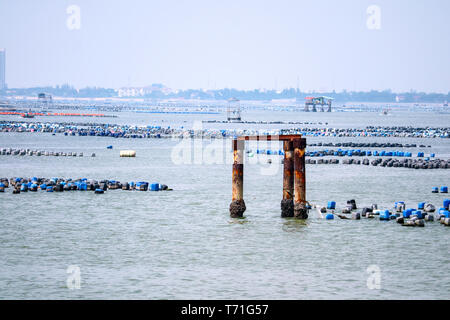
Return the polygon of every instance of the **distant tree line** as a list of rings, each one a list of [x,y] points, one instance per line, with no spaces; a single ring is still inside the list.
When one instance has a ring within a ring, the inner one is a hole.
[[[308,96],[326,96],[334,98],[337,102],[380,102],[393,103],[398,102],[421,103],[442,103],[446,101],[450,101],[450,91],[446,94],[440,93],[428,93],[412,91],[401,93],[395,93],[390,90],[378,91],[374,90],[370,91],[363,91],[321,92],[315,92],[307,93],[293,88],[285,89],[281,91],[271,90],[242,90],[225,88],[216,90],[200,90],[194,89],[171,91],[156,90],[141,97],[150,99],[167,98],[206,99],[226,100],[232,98],[236,98],[240,100],[256,100],[265,101],[275,99],[295,99],[302,101]],[[99,97],[118,97],[118,91],[110,88],[88,87],[80,89],[76,89],[72,86],[66,84],[61,86],[49,87],[17,88],[6,89],[0,92],[0,95],[7,96],[38,96],[39,93],[46,93],[53,96],[64,97],[94,98]]]
[[[78,90],[72,86],[65,84],[64,85],[52,87],[49,86],[45,87],[19,88],[13,88],[4,90],[2,93],[7,96],[33,96],[37,97],[41,93],[49,94],[53,96],[64,97],[116,97],[117,95],[116,90],[112,89],[96,87],[89,87],[83,88]]]

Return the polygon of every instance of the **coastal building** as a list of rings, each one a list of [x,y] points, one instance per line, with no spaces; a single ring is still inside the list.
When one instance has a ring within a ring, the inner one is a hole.
[[[316,105],[320,105],[321,107],[321,111],[323,112],[325,111],[324,106],[327,106],[327,112],[331,112],[331,105],[334,98],[323,96],[318,97],[314,97],[310,96],[305,98],[305,107],[304,111],[309,112],[309,111],[316,112],[317,112]],[[312,108],[311,110],[309,109]]]
[[[232,122],[241,122],[241,111],[240,102],[238,98],[233,97],[228,100],[227,113],[227,121]]]
[[[151,95],[156,93],[160,93],[166,95],[172,92],[172,90],[161,84],[152,84],[152,85],[144,87],[125,87],[118,89],[118,96],[121,97],[142,97]]]
[[[40,107],[42,110],[43,111],[49,107],[53,104],[53,100],[52,95],[51,95],[47,93],[39,93],[38,96],[37,107]]]

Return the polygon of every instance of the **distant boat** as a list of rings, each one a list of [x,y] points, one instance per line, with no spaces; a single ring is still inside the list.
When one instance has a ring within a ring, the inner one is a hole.
[[[383,109],[381,113],[381,115],[389,115],[389,113],[390,109],[388,108],[384,109]]]
[[[23,118],[34,118],[34,115],[32,113],[28,112],[26,113],[22,113],[21,116]]]

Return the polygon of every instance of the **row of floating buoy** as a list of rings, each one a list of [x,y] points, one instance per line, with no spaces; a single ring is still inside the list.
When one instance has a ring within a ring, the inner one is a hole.
[[[77,179],[47,178],[39,178],[35,177],[31,178],[22,178],[16,177],[14,178],[0,178],[0,192],[4,192],[6,188],[11,187],[13,193],[16,194],[29,191],[34,192],[40,191],[54,192],[73,191],[77,190],[82,191],[95,191],[95,193],[100,194],[108,190],[115,190],[119,189],[124,190],[155,191],[172,191],[167,185],[156,183],[150,183],[145,181],[135,182],[128,182],[122,183],[117,180],[96,180],[83,178]]]
[[[446,186],[441,186],[440,189],[437,187],[433,187],[432,189],[432,193],[448,193],[448,187]]]
[[[89,127],[102,127],[106,128],[111,127],[119,127],[119,124],[104,123],[94,122],[80,122],[66,121],[62,122],[60,121],[56,122],[52,122],[48,121],[46,122],[40,121],[28,122],[12,120],[0,120],[0,128],[11,126],[18,128],[21,127],[27,128],[35,131],[46,132],[41,130],[49,129],[51,130],[57,128],[66,128]]]
[[[87,131],[83,129],[79,131],[75,131],[65,132],[64,133],[65,136],[76,136],[74,135],[83,136],[98,136],[102,137],[123,138],[130,138],[134,139],[139,138],[139,139],[146,138],[161,138],[161,134],[148,134],[150,133],[142,134],[137,134],[122,132],[118,132],[88,131]]]
[[[443,159],[427,159],[429,158],[423,159],[394,159],[390,158],[386,159],[377,158],[377,159],[371,161],[371,166],[377,166],[379,165],[385,167],[400,167],[418,169],[450,169],[450,159],[445,160]]]
[[[245,121],[239,121],[240,124],[291,124],[320,125],[328,125],[328,122],[323,123],[321,122],[316,123],[310,122],[305,122],[285,121],[247,121],[243,120]],[[204,120],[201,122],[206,123],[230,123],[230,121],[224,120]]]
[[[375,151],[355,149],[356,150],[344,150],[340,149],[336,150],[325,150],[308,151],[304,152],[306,157],[316,157],[335,156],[342,157],[346,156],[350,157],[357,156],[368,156],[391,157],[412,157],[412,152],[394,151]],[[275,150],[257,149],[256,152],[257,154],[276,155],[284,155],[284,152],[281,150]],[[416,157],[424,157],[425,153],[423,152],[418,152]],[[435,153],[431,153],[428,158],[435,158]]]
[[[364,207],[361,211],[357,211],[356,201],[353,199],[347,201],[347,205],[342,210],[342,214],[335,213],[336,207],[336,201],[329,201],[326,207],[316,207],[321,217],[323,213],[327,213],[325,216],[325,220],[333,220],[337,216],[342,219],[346,219],[359,220],[363,217],[370,219],[378,216],[380,221],[396,220],[396,222],[404,226],[415,226],[424,227],[426,222],[438,221],[446,226],[450,226],[450,199],[443,200],[443,207],[437,209],[433,204],[424,202],[418,203],[417,209],[413,208],[406,208],[406,205],[404,201],[395,202],[393,210],[379,210],[377,204],[373,204],[369,207]],[[328,214],[326,210],[332,210],[332,212]],[[346,214],[350,214],[350,216],[346,216]]]
[[[412,152],[394,151],[376,151],[355,149],[349,150],[345,150],[340,149],[336,150],[328,150],[306,151],[304,156],[313,157],[336,156],[342,157],[346,156],[350,157],[359,156],[368,156],[391,157],[413,157]],[[424,157],[425,153],[423,152],[418,152],[416,157]],[[435,158],[435,153],[430,153],[429,158]]]
[[[273,150],[257,149],[256,152],[256,154],[276,155],[284,155],[284,152],[281,150]],[[248,150],[247,153],[251,153],[252,151],[253,150]]]
[[[305,159],[305,164],[339,164],[340,162],[340,160],[338,159],[320,159],[316,160],[310,159]]]
[[[382,143],[374,142],[370,143],[356,142],[338,142],[334,143],[330,142],[327,143],[323,142],[324,143],[321,142],[317,143],[308,143],[308,146],[313,147],[318,147],[316,146],[325,147],[338,147],[361,148],[416,148],[418,144],[411,144],[393,143],[387,142],[389,143]],[[421,145],[419,146],[423,148],[427,146]],[[429,148],[432,145],[428,145]]]
[[[4,148],[0,149],[0,155],[24,156],[26,155],[31,156],[51,156],[72,157],[82,157],[85,155],[81,152],[67,152],[49,151],[39,150],[23,149],[7,148]],[[95,157],[96,155],[95,153],[91,153],[90,157]]]
[[[193,130],[175,129],[169,127],[165,128],[158,126],[138,126],[111,124],[89,123],[59,122],[29,122],[7,121],[0,121],[0,132],[17,132],[21,133],[25,132],[36,133],[50,133],[54,134],[58,133],[63,134],[66,136],[92,136],[120,138],[162,138],[164,137],[171,138],[187,132],[191,132]],[[222,136],[222,132],[218,132],[216,136]]]
[[[181,127],[176,129],[169,126],[165,128],[160,126],[137,126],[110,124],[98,124],[90,126],[75,125],[55,122],[49,123],[2,121],[0,124],[0,132],[42,132],[61,133],[67,136],[98,136],[120,138],[171,138],[175,137],[180,138],[211,138],[234,137],[238,135],[265,135],[300,134],[304,136],[327,137],[405,137],[428,138],[449,138],[450,128],[410,128],[368,127],[361,129],[325,128],[321,127],[313,128],[300,128],[265,130],[237,129],[226,129],[218,130],[214,129],[194,130]]]
[[[25,113],[35,116],[71,116],[90,117],[111,117],[104,114],[96,114],[76,113],[60,113],[40,112],[0,112],[0,115],[22,115]]]
[[[341,164],[348,165],[364,165],[368,166],[370,165],[375,166],[403,168],[422,169],[450,169],[450,159],[445,160],[441,159],[435,159],[431,160],[423,159],[394,159],[390,158],[386,159],[378,158],[371,161],[367,158],[363,159],[343,159]],[[327,158],[323,159],[305,159],[305,164],[339,164],[341,160],[333,158]],[[284,159],[280,162],[283,163]]]
[[[448,127],[433,128],[429,127],[424,128],[402,127],[381,127],[368,126],[360,129],[352,128],[298,128],[284,129],[280,130],[280,134],[300,134],[304,136],[323,137],[400,137],[423,138],[450,138],[450,128]]]

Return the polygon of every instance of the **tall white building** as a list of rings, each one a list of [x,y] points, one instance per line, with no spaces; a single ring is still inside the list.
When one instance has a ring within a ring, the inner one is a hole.
[[[6,57],[6,53],[5,49],[1,49],[0,47],[0,90],[2,90],[6,88],[5,73],[6,61],[5,63]]]

